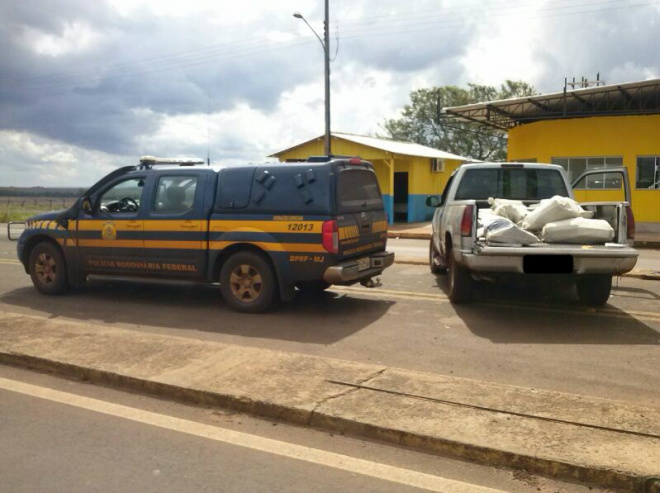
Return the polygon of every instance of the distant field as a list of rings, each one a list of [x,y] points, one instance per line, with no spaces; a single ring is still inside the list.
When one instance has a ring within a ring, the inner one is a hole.
[[[0,197],[0,223],[15,221],[22,221],[36,214],[56,210],[67,208],[74,204],[77,199],[73,198],[32,197],[22,197]]]

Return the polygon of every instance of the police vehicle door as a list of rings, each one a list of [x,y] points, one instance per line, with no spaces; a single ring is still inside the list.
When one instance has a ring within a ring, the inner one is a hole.
[[[147,205],[145,213],[145,248],[144,253],[150,274],[181,278],[196,278],[204,276],[207,252],[208,215],[204,209],[204,191],[205,179],[210,173],[192,170],[169,170],[154,176],[153,188],[147,192],[152,199]]]
[[[143,198],[147,176],[131,175],[131,178],[123,177],[115,180],[101,190],[92,200],[92,212],[81,212],[77,222],[77,243],[85,270],[90,273],[119,274],[140,274],[143,266],[143,221],[141,217],[143,206]]]

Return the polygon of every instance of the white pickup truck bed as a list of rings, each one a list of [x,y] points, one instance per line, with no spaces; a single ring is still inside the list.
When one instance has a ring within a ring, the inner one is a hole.
[[[433,230],[429,252],[430,268],[433,273],[442,273],[446,268],[448,275],[448,296],[453,303],[468,302],[472,297],[472,282],[481,278],[497,280],[497,274],[558,274],[574,281],[581,300],[590,305],[601,305],[607,302],[612,284],[612,276],[631,271],[637,262],[638,252],[631,247],[634,233],[634,221],[629,201],[630,194],[627,170],[623,168],[589,171],[579,177],[575,183],[592,173],[620,173],[626,199],[622,202],[607,202],[582,204],[584,208],[594,212],[594,218],[606,220],[614,229],[615,235],[611,243],[598,245],[537,243],[529,246],[515,245],[490,245],[476,235],[478,211],[489,197],[518,200],[528,204],[557,195],[573,198],[572,189],[565,171],[558,165],[521,163],[481,163],[462,165],[452,174],[441,197],[428,197],[427,205],[436,207],[432,224]]]

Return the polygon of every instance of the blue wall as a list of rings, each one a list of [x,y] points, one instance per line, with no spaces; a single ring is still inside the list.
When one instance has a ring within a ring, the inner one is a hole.
[[[408,199],[408,217],[407,222],[422,222],[431,221],[434,212],[434,208],[426,206],[425,202],[428,195],[426,194],[409,194]],[[388,194],[382,194],[384,205],[384,207],[387,214],[389,224],[393,224],[393,196]]]
[[[423,222],[432,220],[434,208],[426,206],[425,202],[428,195],[426,194],[409,194],[408,199],[408,222]]]
[[[387,215],[388,220],[388,224],[393,224],[393,199],[392,195],[387,194],[383,194],[382,196],[384,204],[384,208]]]

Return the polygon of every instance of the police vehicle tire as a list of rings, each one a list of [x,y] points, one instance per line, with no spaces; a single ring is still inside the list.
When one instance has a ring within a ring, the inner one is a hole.
[[[58,247],[48,242],[41,242],[34,247],[30,253],[29,260],[29,268],[30,274],[33,284],[38,291],[44,294],[51,295],[57,295],[65,293],[69,288],[68,278],[66,264],[62,254]]]
[[[472,297],[473,281],[469,272],[463,267],[456,262],[451,251],[447,251],[447,266],[448,296],[451,302],[456,304],[472,302]]]
[[[447,271],[446,267],[443,262],[440,254],[435,247],[432,239],[431,238],[429,249],[429,261],[430,269],[433,274],[441,274]]]
[[[295,287],[301,291],[305,295],[311,295],[309,296],[317,295],[323,292],[329,288],[332,285],[323,280],[312,280],[310,281],[303,281],[296,283]]]
[[[270,264],[260,255],[253,252],[240,252],[232,255],[224,262],[220,275],[220,287],[225,302],[234,310],[246,313],[258,313],[267,310],[273,302],[277,291],[276,286],[276,279]]]
[[[579,299],[583,304],[591,306],[601,306],[606,304],[610,296],[612,281],[612,276],[608,274],[598,274],[596,275],[588,275],[578,276],[576,284]]]

